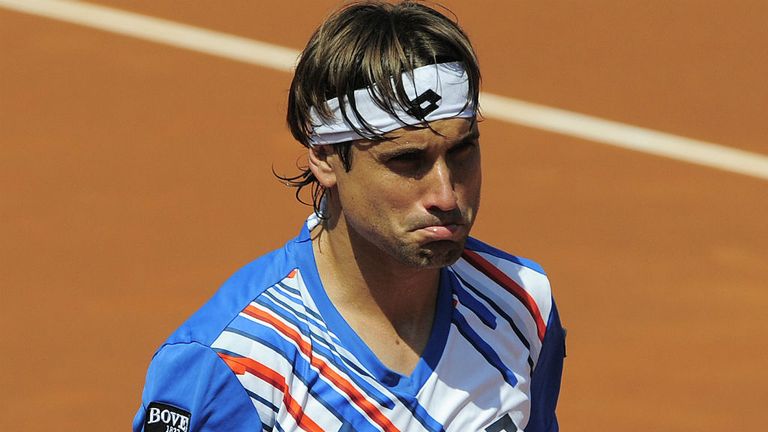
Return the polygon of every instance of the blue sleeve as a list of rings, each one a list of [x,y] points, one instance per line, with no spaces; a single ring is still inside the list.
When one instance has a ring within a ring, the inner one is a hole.
[[[563,366],[563,362],[565,355],[565,334],[560,321],[556,306],[553,302],[542,349],[531,380],[531,396],[532,402],[530,419],[525,430],[529,432],[558,432],[559,428],[555,412],[560,389]]]
[[[165,345],[156,354],[149,367],[142,397],[142,404],[133,420],[133,432],[140,432],[156,430],[166,430],[165,424],[175,427],[181,432],[236,431],[260,431],[262,427],[257,411],[245,390],[235,375],[212,349],[202,344],[192,342]]]

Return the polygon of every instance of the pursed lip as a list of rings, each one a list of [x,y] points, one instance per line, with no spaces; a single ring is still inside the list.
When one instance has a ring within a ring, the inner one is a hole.
[[[414,230],[416,232],[432,240],[453,240],[465,225],[464,223],[450,222],[439,222],[435,224],[424,225]]]
[[[415,231],[422,229],[426,229],[432,227],[444,227],[453,226],[458,227],[466,225],[466,221],[462,218],[447,218],[445,219],[437,219],[426,221],[421,224],[416,226]]]

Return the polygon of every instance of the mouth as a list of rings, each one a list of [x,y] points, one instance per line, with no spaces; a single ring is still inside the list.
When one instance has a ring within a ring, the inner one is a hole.
[[[438,223],[440,224],[427,225],[420,227],[414,231],[422,235],[431,241],[448,240],[455,240],[463,234],[465,224],[461,223]]]

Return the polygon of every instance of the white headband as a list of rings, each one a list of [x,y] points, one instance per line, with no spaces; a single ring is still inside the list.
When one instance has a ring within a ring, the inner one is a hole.
[[[408,72],[402,75],[404,89],[409,99],[420,107],[422,116],[415,116],[396,103],[394,105],[395,115],[384,110],[376,104],[371,94],[376,88],[366,88],[355,90],[354,95],[357,110],[374,132],[381,134],[407,126],[420,125],[423,121],[431,121],[453,117],[466,118],[476,116],[476,108],[469,96],[468,76],[461,62],[452,62],[420,67],[412,71],[413,77]],[[314,128],[310,138],[312,145],[334,144],[368,137],[358,134],[352,126],[362,131],[366,131],[353,112],[348,102],[344,103],[351,125],[345,120],[340,107],[338,97],[327,101],[334,118],[328,122],[322,121],[313,106],[309,114]]]

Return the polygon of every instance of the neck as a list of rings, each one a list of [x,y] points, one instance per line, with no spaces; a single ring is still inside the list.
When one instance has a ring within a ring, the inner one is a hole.
[[[418,268],[401,263],[360,236],[346,224],[342,216],[321,225],[318,233],[313,239],[313,246],[319,272],[329,297],[337,308],[345,315],[344,310],[353,310],[373,316],[384,316],[399,333],[413,327],[431,326],[434,315],[439,279],[440,270],[435,268]]]

